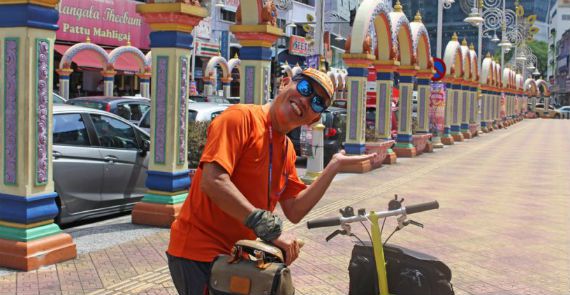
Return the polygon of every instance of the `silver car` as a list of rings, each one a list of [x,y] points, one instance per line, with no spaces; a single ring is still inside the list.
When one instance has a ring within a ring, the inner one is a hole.
[[[64,223],[121,212],[130,211],[136,202],[142,198],[146,190],[145,185],[150,140],[149,135],[127,120],[111,113],[95,109],[66,105],[54,105],[53,112],[53,177],[55,190],[58,194],[57,202],[60,208],[60,214],[57,218],[58,223]]]

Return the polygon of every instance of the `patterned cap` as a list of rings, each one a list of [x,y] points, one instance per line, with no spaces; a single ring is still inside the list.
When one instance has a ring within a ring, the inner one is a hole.
[[[328,100],[329,104],[331,103],[334,92],[334,85],[327,74],[323,72],[317,70],[313,68],[308,68],[304,70],[303,70],[301,74],[317,83],[324,89],[328,96]]]

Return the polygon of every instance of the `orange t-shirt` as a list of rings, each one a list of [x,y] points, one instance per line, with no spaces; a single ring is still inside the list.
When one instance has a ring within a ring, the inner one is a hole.
[[[273,131],[272,190],[271,201],[268,209],[269,139],[269,115],[264,113],[261,106],[253,105],[233,105],[213,121],[208,129],[207,142],[201,158],[199,167],[193,179],[188,196],[182,207],[178,217],[173,223],[171,229],[170,242],[167,252],[171,255],[204,262],[211,262],[219,254],[228,254],[235,243],[241,239],[256,239],[254,232],[243,224],[244,220],[237,220],[224,212],[200,189],[203,163],[216,162],[226,170],[235,186],[257,208],[273,211],[277,202],[296,197],[298,193],[306,187],[298,177],[295,166],[296,155],[290,139]]]

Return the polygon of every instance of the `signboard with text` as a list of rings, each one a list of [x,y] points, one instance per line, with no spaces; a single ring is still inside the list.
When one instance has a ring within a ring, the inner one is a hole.
[[[292,35],[291,37],[290,35],[289,46],[289,54],[294,55],[307,56],[309,53],[309,45],[305,38],[303,37]]]
[[[150,49],[150,43],[149,37],[150,33],[150,28],[136,11],[136,7],[140,2],[129,0],[99,0],[95,1],[75,0],[61,0],[58,8],[59,12],[58,29],[56,33],[56,39],[60,40],[76,42],[83,42],[89,37],[92,42],[100,45],[121,46],[126,45],[128,41],[133,46],[143,49]]]

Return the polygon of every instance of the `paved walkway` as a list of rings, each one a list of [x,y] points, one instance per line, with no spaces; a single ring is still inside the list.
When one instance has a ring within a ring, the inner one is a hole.
[[[570,128],[570,120],[524,120],[506,130],[501,130],[413,159],[399,159],[397,165],[387,166],[367,174],[340,178],[334,181],[328,193],[307,219],[334,215],[343,206],[381,210],[396,193],[405,198],[407,204],[437,199],[440,203],[441,209],[412,217],[426,225],[424,229],[412,227],[394,235],[390,242],[438,256],[449,265],[453,272],[453,281],[457,295],[570,295]],[[168,241],[168,230],[158,230],[133,240],[108,248],[82,251],[80,246],[78,259],[26,273],[12,271],[0,276],[0,294],[176,294],[169,276],[164,254]],[[298,294],[347,294],[348,278],[347,268],[352,243],[347,237],[338,237],[327,244],[324,239],[333,229],[307,230],[304,222],[295,225],[287,223],[286,228],[306,241],[302,255],[292,268]],[[364,239],[367,234],[356,224],[352,229]]]

